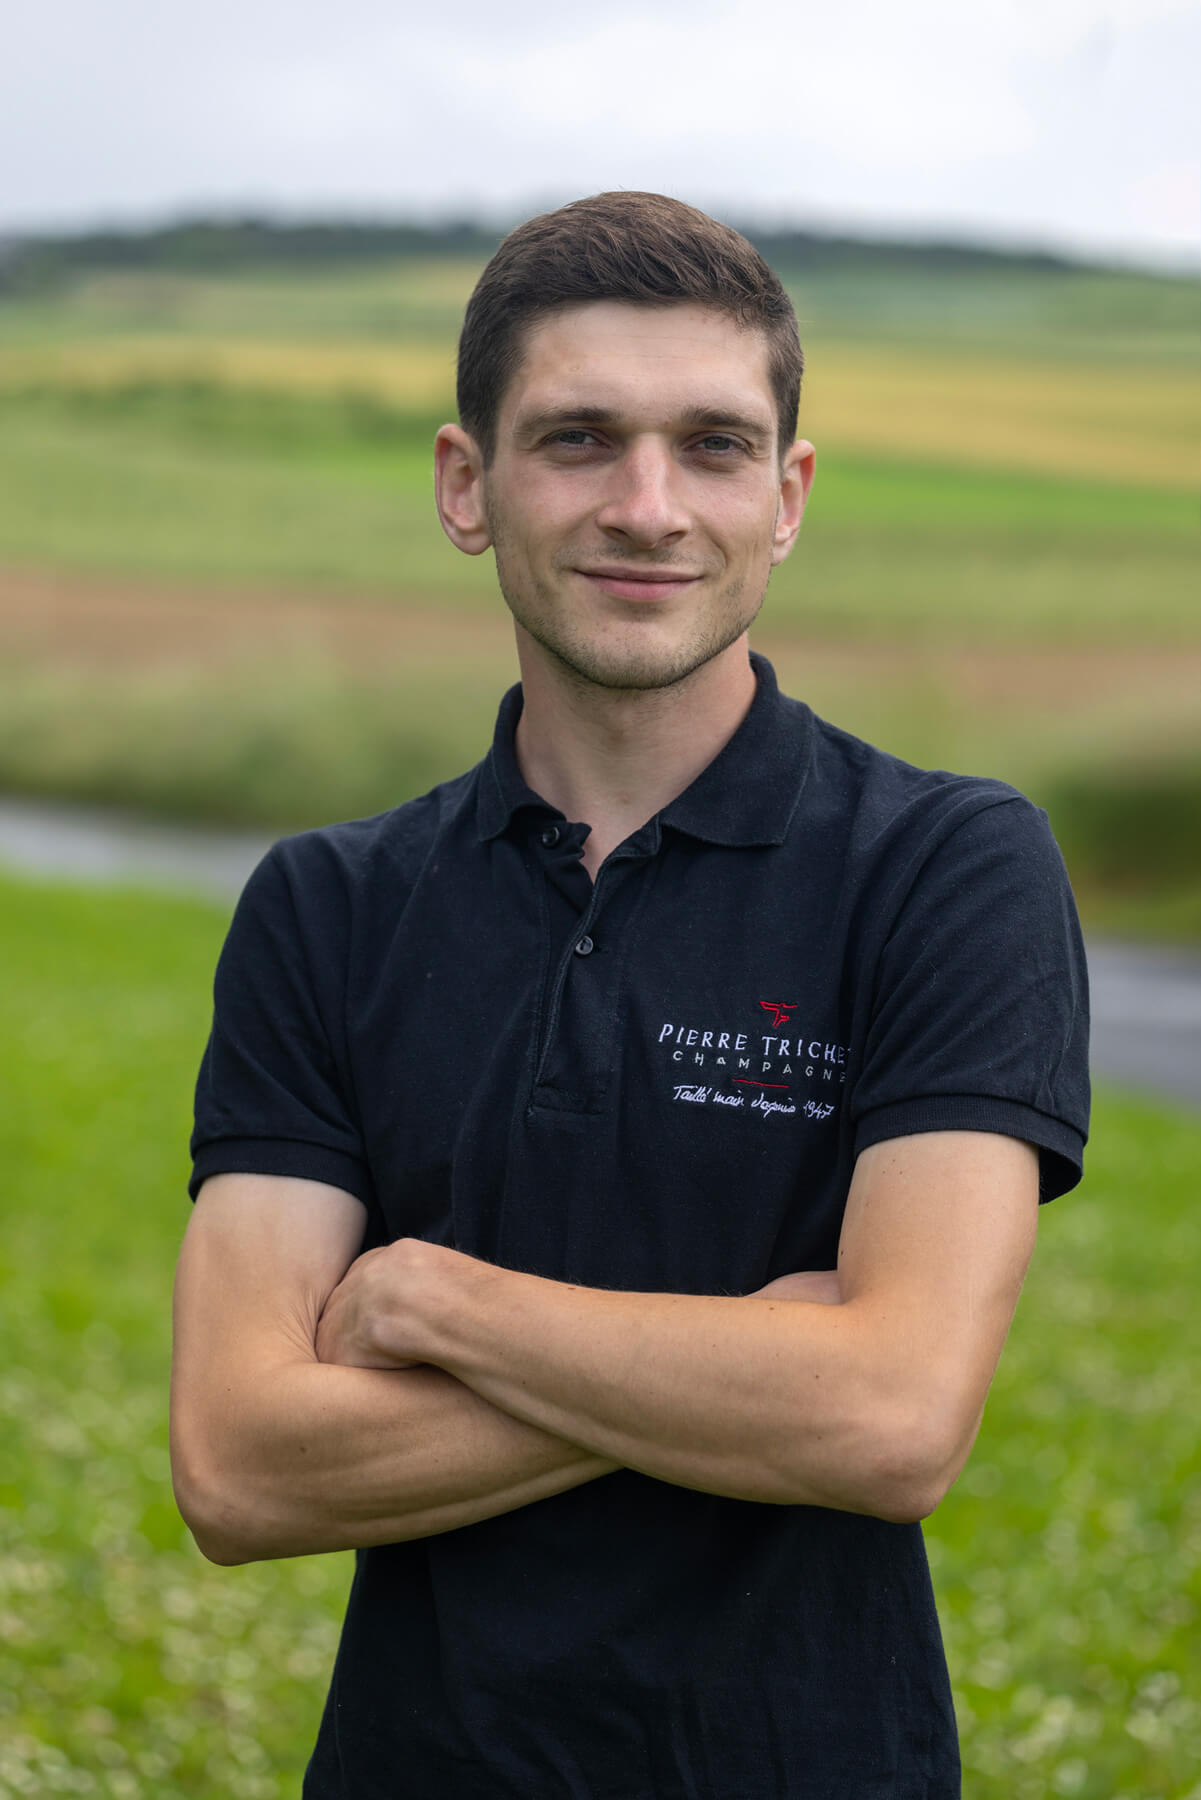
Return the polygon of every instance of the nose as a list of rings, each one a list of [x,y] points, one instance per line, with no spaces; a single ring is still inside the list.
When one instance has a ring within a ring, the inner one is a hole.
[[[686,534],[690,521],[682,490],[682,473],[668,445],[649,436],[632,442],[612,467],[610,483],[596,521],[607,532],[643,549],[651,549]]]

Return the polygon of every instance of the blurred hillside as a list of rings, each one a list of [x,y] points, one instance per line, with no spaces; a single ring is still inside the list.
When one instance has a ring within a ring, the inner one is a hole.
[[[495,694],[514,672],[488,559],[461,559],[443,541],[430,502],[429,447],[435,425],[453,414],[454,343],[463,306],[493,239],[468,222],[435,227],[197,223],[155,232],[9,242],[0,253],[0,787],[286,825],[388,805],[469,761],[487,744]],[[756,636],[790,687],[841,723],[915,760],[999,773],[1050,806],[1085,901],[1097,918],[1186,934],[1201,922],[1201,640],[1196,602],[1197,287],[1187,280],[960,248],[869,244],[797,233],[758,238],[795,297],[809,361],[801,428],[819,444],[820,476],[800,548],[776,577]]]
[[[16,301],[41,303],[68,294],[86,307],[90,288],[96,325],[114,310],[113,289],[125,296],[115,307],[127,326],[140,309],[145,324],[186,326],[189,295],[169,278],[233,279],[240,289],[288,287],[294,297],[279,323],[285,332],[314,327],[370,336],[423,323],[456,332],[460,314],[457,294],[444,295],[441,307],[398,295],[388,282],[398,263],[456,264],[475,273],[499,243],[500,233],[471,221],[371,223],[196,219],[145,231],[112,231],[0,238],[0,297]],[[815,317],[845,333],[943,335],[996,345],[1011,340],[1029,350],[1035,341],[1094,354],[1109,343],[1138,358],[1197,354],[1197,282],[1127,269],[1103,269],[1046,253],[1022,253],[960,243],[880,242],[808,231],[759,229],[744,222],[741,227],[802,299],[818,303]],[[256,315],[252,291],[243,291],[225,314],[223,324],[253,324]],[[203,298],[217,309],[190,322],[216,324],[223,308],[211,289]],[[142,287],[139,309],[135,277],[151,277]]]
[[[481,263],[497,248],[502,232],[472,219],[367,221],[341,220],[295,221],[250,216],[184,219],[151,229],[113,229],[61,234],[34,233],[9,236],[3,252],[6,284],[41,289],[82,270],[120,267],[209,273],[272,264],[296,268],[412,257],[464,256]],[[811,230],[761,228],[746,221],[731,221],[751,239],[774,267],[839,265],[871,271],[890,266],[1009,268],[1068,270],[1082,267],[1078,259],[957,242],[879,241]]]

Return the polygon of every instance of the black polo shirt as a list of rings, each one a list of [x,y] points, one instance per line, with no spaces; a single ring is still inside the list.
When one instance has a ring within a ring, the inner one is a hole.
[[[553,1279],[626,1290],[742,1294],[791,1269],[833,1267],[849,1180],[859,1150],[893,1136],[948,1128],[999,1131],[1039,1146],[1045,1199],[1077,1181],[1087,1121],[1087,990],[1082,947],[1066,874],[1043,815],[1004,784],[917,770],[830,726],[778,692],[770,666],[756,657],[757,696],[740,730],[688,790],[610,854],[593,885],[578,860],[587,827],[567,820],[524,785],[513,750],[521,690],[505,696],[491,753],[473,771],[386,815],[288,839],[267,856],[244,892],[217,972],[215,1020],[198,1085],[192,1192],[214,1172],[296,1174],[348,1189],[367,1205],[371,1242],[413,1234]],[[954,1721],[920,1529],[815,1507],[777,1507],[707,1495],[627,1472],[440,1537],[361,1552],[329,1701],[304,1792],[313,1800],[784,1800],[944,1800],[960,1791]]]

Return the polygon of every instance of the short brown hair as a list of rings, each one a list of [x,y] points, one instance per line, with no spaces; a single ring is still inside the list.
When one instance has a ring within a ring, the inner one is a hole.
[[[522,359],[524,333],[533,322],[565,307],[595,301],[625,301],[648,305],[691,303],[719,309],[747,328],[759,328],[767,337],[770,379],[777,409],[781,457],[795,438],[803,364],[794,309],[779,279],[743,235],[686,203],[655,193],[616,191],[582,199],[523,223],[505,238],[482,274],[469,301],[459,342],[457,392],[460,420],[489,462],[494,452],[497,420],[503,396]]]

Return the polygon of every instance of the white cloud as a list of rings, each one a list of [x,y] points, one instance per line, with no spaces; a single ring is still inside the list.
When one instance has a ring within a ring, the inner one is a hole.
[[[391,210],[477,200],[511,211],[534,199],[619,185],[662,187],[727,209],[1035,237],[1164,253],[1189,244],[1194,132],[1188,71],[1201,48],[1201,23],[1187,0],[848,0],[661,0],[652,11],[632,0],[611,0],[604,13],[538,0],[460,0],[453,10],[398,8],[392,0],[346,0],[336,9],[315,0],[212,0],[206,9],[163,7],[160,0],[58,0],[58,6],[21,9],[8,28],[0,92],[0,225],[19,221],[244,205]]]
[[[969,88],[893,13],[881,11],[867,50],[853,21],[825,22],[813,31],[798,26],[793,8],[730,6],[702,33],[683,34],[676,19],[647,15],[615,33],[608,25],[552,42],[485,55],[469,51],[455,66],[455,85],[486,106],[498,87],[517,101],[524,123],[545,129],[570,158],[632,133],[640,144],[666,146],[685,139],[709,168],[719,170],[727,157],[744,166],[751,146],[834,146],[845,159],[869,166],[884,157],[921,167],[946,156],[949,142],[968,155],[1032,138],[1032,124],[1001,75],[985,69]]]

